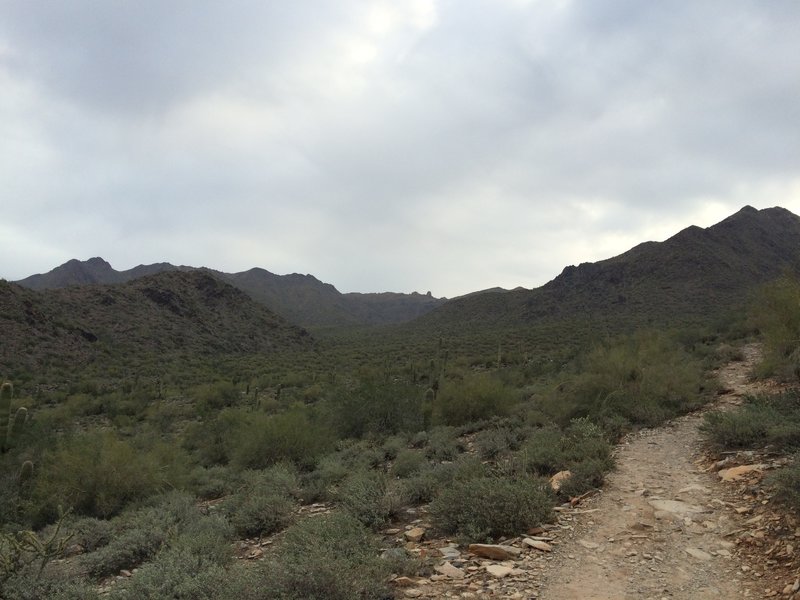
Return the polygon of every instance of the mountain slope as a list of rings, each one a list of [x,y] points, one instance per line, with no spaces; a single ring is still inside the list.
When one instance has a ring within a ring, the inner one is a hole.
[[[306,331],[291,325],[232,286],[202,271],[179,272],[175,270],[145,277],[124,284],[101,286],[78,286],[52,290],[33,291],[11,283],[0,282],[0,328],[3,332],[3,342],[0,346],[0,366],[3,370],[36,369],[52,363],[67,365],[71,368],[96,361],[136,363],[240,354],[263,354],[310,347],[311,340]]]
[[[332,285],[321,281],[311,275],[292,274],[288,275],[277,275],[259,267],[233,274],[207,269],[203,269],[228,282],[289,321],[305,327],[326,327],[401,323],[421,316],[446,301],[429,295],[392,293],[369,294],[353,293],[342,294]],[[164,263],[141,265],[125,271],[117,271],[102,258],[96,257],[85,261],[71,260],[47,273],[34,275],[15,282],[22,286],[37,290],[51,289],[85,285],[116,284],[131,281],[140,277],[166,271],[187,271],[195,268]]]
[[[433,327],[439,330],[473,327],[519,326],[533,323],[581,318],[591,320],[596,319],[621,318],[639,322],[667,323],[677,318],[683,321],[707,320],[744,302],[756,287],[786,272],[800,272],[800,217],[782,208],[758,210],[748,206],[719,223],[706,229],[692,226],[661,243],[651,242],[643,243],[620,255],[603,261],[566,267],[558,277],[538,289],[483,294],[453,300],[416,321],[415,326]]]

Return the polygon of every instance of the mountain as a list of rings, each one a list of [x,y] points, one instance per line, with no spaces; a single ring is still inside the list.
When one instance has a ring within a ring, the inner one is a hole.
[[[117,285],[89,285],[37,291],[0,280],[0,328],[3,332],[3,342],[0,346],[0,370],[35,369],[52,364],[68,365],[70,369],[93,362],[103,365],[157,363],[173,360],[246,354],[267,354],[311,347],[312,340],[305,330],[292,326],[238,289],[203,271],[166,271]]]
[[[427,294],[378,293],[374,294],[349,293],[342,294],[332,285],[321,281],[311,275],[292,274],[288,275],[276,275],[260,267],[237,273],[226,273],[209,269],[203,269],[228,282],[289,321],[305,327],[330,327],[350,325],[369,325],[402,323],[419,317],[446,301]],[[102,284],[118,284],[160,272],[192,270],[196,268],[165,263],[141,265],[125,271],[117,271],[102,258],[96,257],[85,261],[71,260],[44,274],[33,275],[15,282],[24,287],[39,290]]]
[[[744,303],[758,286],[787,272],[800,273],[800,217],[780,207],[758,210],[748,206],[708,229],[691,226],[663,242],[645,242],[618,256],[602,261],[566,267],[559,276],[540,288],[474,295],[453,300],[417,320],[413,325],[445,331],[465,328],[512,327],[574,319],[594,320],[621,319],[636,323],[670,323],[677,318],[681,321],[706,321]]]

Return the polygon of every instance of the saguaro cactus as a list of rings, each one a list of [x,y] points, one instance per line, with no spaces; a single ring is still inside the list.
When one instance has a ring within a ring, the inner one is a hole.
[[[13,385],[9,382],[4,382],[0,388],[0,452],[5,452],[10,448],[12,440],[19,434],[28,417],[27,408],[20,406],[12,416],[11,406],[11,402],[13,394]]]

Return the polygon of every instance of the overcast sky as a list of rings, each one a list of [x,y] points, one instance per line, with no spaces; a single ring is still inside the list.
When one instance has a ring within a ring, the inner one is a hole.
[[[800,8],[798,0],[568,1],[526,0],[135,0],[0,0],[0,277],[11,280],[46,271],[71,258],[105,257],[117,270],[160,261],[238,271],[258,266],[276,273],[310,273],[344,291],[420,291],[448,297],[490,287],[536,287],[555,277],[565,265],[608,258],[646,240],[662,240],[691,224],[709,226],[748,204],[759,208],[780,205],[800,214]]]

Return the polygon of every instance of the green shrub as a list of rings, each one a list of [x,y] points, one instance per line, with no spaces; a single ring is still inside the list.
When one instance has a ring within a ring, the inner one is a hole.
[[[429,431],[425,454],[428,459],[435,461],[452,461],[461,453],[465,451],[465,446],[459,438],[459,433],[457,429],[453,427],[443,426],[438,426]]]
[[[306,519],[286,530],[275,562],[264,564],[260,588],[265,591],[266,597],[283,600],[323,599],[328,600],[383,600],[391,597],[386,583],[389,573],[389,564],[379,558],[379,549],[371,535],[357,519],[346,513],[334,512],[327,515]]]
[[[423,453],[417,450],[402,450],[398,455],[391,467],[390,474],[395,477],[400,478],[406,478],[417,473],[429,464]]]
[[[445,534],[456,534],[471,541],[483,541],[503,536],[515,536],[550,519],[554,499],[546,482],[540,482],[525,478],[521,479],[494,477],[485,477],[461,482],[455,482],[449,487],[444,489],[431,505],[430,512],[433,524]]]
[[[773,473],[768,479],[768,483],[774,486],[776,498],[783,502],[793,510],[800,510],[800,454],[795,454],[791,464]]]
[[[361,471],[353,474],[344,481],[338,491],[337,497],[343,509],[360,521],[363,525],[376,529],[384,525],[390,517],[399,510],[400,498],[396,489],[390,487],[388,479],[385,474],[374,471]]]
[[[475,438],[475,446],[480,456],[484,459],[496,459],[512,451],[519,450],[526,437],[526,432],[518,427],[498,426],[500,427],[491,427],[478,432]]]
[[[39,578],[35,578],[33,574],[28,572],[23,572],[0,584],[0,597],[7,600],[99,600],[100,596],[94,586],[75,578],[66,579],[45,574]]]
[[[240,489],[225,500],[222,505],[222,509],[227,515],[237,534],[242,537],[252,537],[274,533],[287,525],[294,508],[292,496],[299,493],[299,483],[296,471],[284,465],[277,465],[265,471],[251,471],[243,475],[244,482]]]
[[[761,333],[764,343],[765,354],[762,362],[757,368],[757,375],[762,376],[777,375],[785,379],[797,380],[800,375],[800,281],[794,276],[785,276],[766,286],[752,304],[750,312],[752,320]]]
[[[302,468],[312,469],[318,457],[331,449],[333,439],[327,427],[311,418],[309,409],[295,408],[275,415],[267,415],[260,413],[251,413],[248,422],[244,425],[233,443],[232,462],[240,468],[253,469],[260,469],[282,461],[290,461]]]
[[[414,386],[392,382],[386,383],[372,378],[361,382],[355,388],[339,387],[330,399],[332,418],[339,436],[343,438],[361,438],[369,433],[384,435],[394,434],[399,432],[418,431],[423,427],[423,394]]]
[[[165,495],[154,500],[153,505],[127,511],[111,521],[112,533],[110,541],[96,550],[81,557],[81,562],[88,574],[96,578],[118,573],[123,568],[131,569],[152,557],[174,537],[181,529],[198,520],[201,516],[191,496],[174,492]]]
[[[547,427],[532,431],[524,445],[521,453],[528,470],[541,475],[551,475],[566,468],[568,460],[564,454],[561,443],[562,437],[561,431],[555,427]]]
[[[234,406],[240,397],[240,391],[230,382],[224,381],[220,381],[215,383],[201,385],[197,387],[189,394],[196,399],[197,412],[203,415],[207,415],[212,414],[226,408]]]
[[[96,431],[77,435],[60,443],[56,449],[44,454],[33,492],[33,499],[38,508],[38,523],[54,520],[59,505],[72,508],[76,513],[106,518],[117,513],[129,503],[135,500],[147,497],[166,487],[170,483],[164,478],[162,467],[167,456],[157,456],[150,452],[137,449],[127,442],[116,438],[111,432]]]
[[[466,377],[461,381],[447,381],[440,389],[434,404],[434,423],[457,426],[476,421],[491,419],[491,417],[508,415],[516,399],[516,395],[512,389],[505,386],[502,382],[487,374],[473,374]]]

